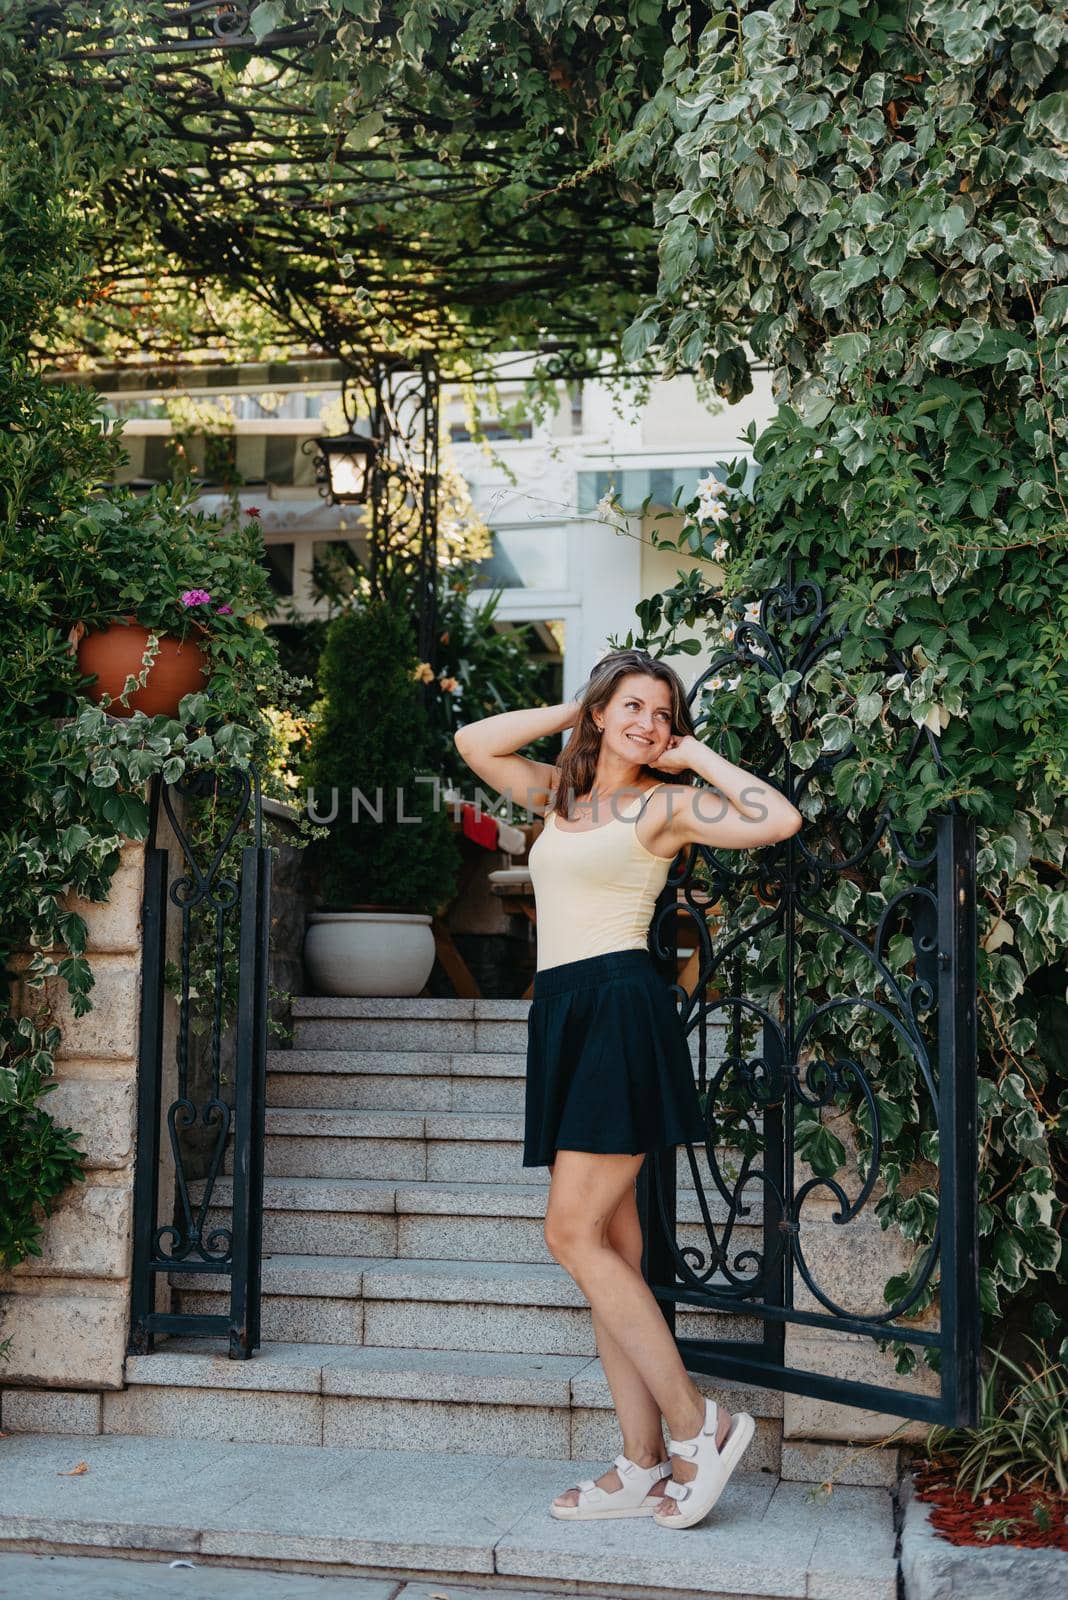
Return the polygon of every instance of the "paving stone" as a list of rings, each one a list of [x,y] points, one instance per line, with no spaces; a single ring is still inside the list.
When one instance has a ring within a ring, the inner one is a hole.
[[[936,1394],[940,1379],[921,1359],[911,1374],[897,1374],[892,1350],[880,1351],[869,1337],[800,1327],[789,1327],[786,1336],[786,1356],[788,1363],[807,1371],[832,1372],[840,1379],[885,1384],[889,1389]],[[836,1441],[854,1445],[923,1443],[928,1426],[920,1421],[904,1422],[894,1414],[802,1395],[788,1395],[784,1407],[784,1437],[788,1439]]]
[[[59,1123],[77,1130],[79,1147],[84,1152],[86,1169],[124,1169],[133,1164],[136,1110],[136,1063],[113,1063],[114,1076],[97,1075],[96,1067],[91,1076],[79,1076],[80,1063],[73,1061],[59,1070],[56,1086],[48,1095],[48,1113]],[[92,1017],[103,1002],[101,997],[96,997]],[[120,1007],[124,1013],[133,1014],[130,1005]]]
[[[497,1544],[495,1554],[498,1572],[523,1578],[550,1578],[590,1584],[617,1584],[624,1573],[629,1584],[674,1589],[693,1595],[798,1597],[806,1595],[807,1562],[816,1538],[813,1527],[769,1525],[766,1514],[773,1497],[774,1479],[757,1474],[732,1478],[715,1509],[706,1520],[679,1537],[648,1519],[620,1519],[589,1525],[560,1522],[546,1516],[543,1503],[527,1512]],[[546,1502],[566,1484],[559,1478],[546,1487]]]
[[[530,1001],[523,998],[510,998],[476,997],[474,1001],[474,1013],[476,1018],[508,1019],[526,1022],[530,1008]]]
[[[0,1600],[25,1600],[30,1594],[45,1600],[394,1600],[398,1585],[391,1579],[310,1575],[208,1565],[193,1559],[189,1565],[173,1566],[166,1560],[129,1560],[89,1557],[0,1553]]]
[[[426,1136],[426,1116],[417,1111],[372,1109],[353,1112],[329,1108],[324,1110],[280,1107],[269,1109],[266,1114],[266,1130],[268,1135],[338,1138],[360,1140],[418,1141]]]
[[[497,1586],[470,1588],[449,1582],[448,1600],[496,1600],[503,1600],[507,1596],[509,1600],[559,1600],[559,1591],[549,1594],[544,1591],[535,1592],[527,1589],[518,1590],[510,1586],[506,1589]],[[439,1579],[426,1582],[406,1583],[396,1596],[394,1600],[435,1600],[435,1596],[440,1597],[442,1591]]]
[[[339,1256],[289,1255],[264,1256],[262,1268],[263,1287],[269,1293],[287,1293],[300,1295],[343,1298],[358,1297],[361,1293],[363,1276],[369,1267],[386,1265],[377,1258]],[[213,1280],[211,1275],[198,1272],[171,1275],[183,1287],[210,1289]]]
[[[274,1453],[269,1478],[259,1473],[249,1492],[225,1522],[216,1517],[203,1533],[203,1552],[232,1557],[254,1552],[259,1559],[309,1561],[402,1570],[493,1574],[493,1545],[501,1523],[479,1506],[475,1487],[486,1474],[485,1457],[457,1453],[425,1455],[410,1451],[323,1449],[315,1455],[331,1472],[318,1465],[310,1482]]]
[[[273,1210],[374,1213],[394,1214],[396,1185],[393,1180],[316,1178],[307,1176],[265,1178],[264,1187],[264,1206]],[[232,1178],[219,1176],[213,1190],[213,1202],[229,1207],[232,1203]],[[195,1199],[200,1200],[203,1186],[193,1185],[192,1190]]]
[[[810,1600],[898,1600],[898,1566],[895,1554],[896,1538],[890,1493],[880,1488],[835,1489],[818,1510],[819,1532],[809,1564],[808,1593]],[[776,1494],[781,1496],[797,1492],[801,1486],[783,1483]],[[814,1504],[809,1494],[803,1500],[804,1510],[811,1511]],[[844,1508],[834,1500],[843,1494],[850,1496]]]
[[[588,1525],[557,1522],[546,1514],[551,1498],[577,1479],[603,1470],[604,1462],[477,1454],[274,1446],[121,1438],[60,1439],[23,1437],[4,1441],[0,1461],[0,1540],[41,1539],[49,1548],[96,1547],[274,1561],[293,1561],[420,1574],[408,1591],[418,1600],[430,1600],[428,1574],[450,1574],[431,1588],[448,1594],[451,1578],[469,1574],[468,1589],[496,1576],[523,1589],[548,1582],[557,1593],[582,1585],[600,1600],[624,1582],[676,1597],[777,1596],[804,1600],[888,1600],[886,1555],[894,1539],[890,1500],[886,1492],[842,1487],[827,1501],[812,1501],[800,1485],[777,1485],[769,1474],[735,1475],[711,1516],[680,1539],[643,1518]],[[89,1465],[84,1476],[59,1477],[80,1459]],[[834,1546],[854,1544],[838,1559]],[[831,1588],[833,1577],[852,1586]]]
[[[141,956],[132,950],[127,953],[97,953],[92,963],[94,981],[92,1009],[80,1016],[75,1013],[74,1000],[65,980],[58,976],[46,978],[40,990],[30,991],[21,980],[15,988],[15,1008],[20,1014],[28,1011],[43,998],[61,1032],[61,1038],[56,1053],[57,1060],[86,1059],[90,1060],[135,1061],[137,1053],[137,1009],[129,999],[138,993],[141,977]],[[57,1109],[61,1096],[58,1089],[49,1096],[49,1113],[66,1123],[68,1118]]]
[[[270,1447],[124,1437],[22,1436],[0,1441],[0,1541],[39,1539],[55,1547],[146,1549],[183,1554],[196,1551],[201,1530],[212,1518],[225,1517],[229,1506],[248,1492],[248,1479]],[[317,1461],[321,1452],[302,1450],[298,1455],[306,1464]],[[84,1461],[88,1470],[74,1476],[71,1472]]]
[[[426,1147],[426,1177],[429,1181],[496,1183],[507,1184],[536,1181],[538,1172],[544,1174],[544,1184],[549,1184],[548,1168],[525,1168],[522,1164],[522,1144],[518,1141],[498,1142],[460,1142],[453,1140],[430,1140]]]

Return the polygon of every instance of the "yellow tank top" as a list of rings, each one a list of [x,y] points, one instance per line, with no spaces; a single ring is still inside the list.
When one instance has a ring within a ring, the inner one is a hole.
[[[612,814],[609,821],[579,832],[561,832],[554,812],[546,814],[543,830],[531,846],[528,859],[537,913],[537,970],[624,949],[647,949],[648,929],[656,901],[666,881],[673,857],[661,857],[648,850],[637,837],[636,821],[655,785],[640,795],[606,804]]]

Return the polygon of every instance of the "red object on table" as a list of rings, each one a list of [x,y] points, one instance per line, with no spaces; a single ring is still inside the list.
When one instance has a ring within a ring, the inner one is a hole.
[[[474,805],[466,803],[461,806],[461,820],[463,834],[484,848],[490,850],[497,849],[498,829],[497,819],[485,813],[479,813]]]

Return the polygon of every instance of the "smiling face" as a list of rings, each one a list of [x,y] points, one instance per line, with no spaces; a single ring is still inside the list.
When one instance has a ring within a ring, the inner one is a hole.
[[[657,678],[641,673],[629,673],[620,679],[612,696],[605,706],[593,713],[595,724],[603,729],[602,748],[628,762],[653,765],[665,750],[672,735],[672,694],[669,685]]]

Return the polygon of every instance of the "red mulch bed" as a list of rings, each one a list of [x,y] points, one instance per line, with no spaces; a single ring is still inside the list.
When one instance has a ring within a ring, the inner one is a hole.
[[[974,1502],[968,1493],[955,1488],[951,1471],[944,1466],[929,1462],[919,1465],[915,1479],[918,1498],[930,1506],[929,1522],[945,1539],[956,1545],[996,1546],[1001,1545],[1068,1550],[1068,1496],[1030,1489],[1009,1493],[999,1490]],[[981,1532],[988,1524],[1012,1518],[1014,1526],[982,1538]],[[1035,1519],[1036,1506],[1041,1507],[1039,1517],[1049,1525],[1044,1527]]]

